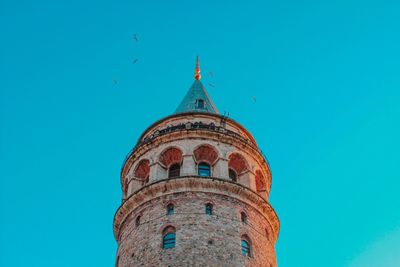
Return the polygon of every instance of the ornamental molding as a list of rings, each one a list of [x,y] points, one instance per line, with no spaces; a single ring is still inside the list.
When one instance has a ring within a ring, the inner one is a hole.
[[[183,177],[180,177],[158,180],[143,187],[134,193],[120,205],[114,217],[114,235],[117,240],[120,233],[121,227],[131,212],[133,212],[136,208],[149,201],[169,194],[190,192],[215,194],[230,197],[240,201],[252,207],[260,213],[269,223],[273,231],[274,242],[276,242],[279,233],[280,223],[277,214],[269,203],[255,192],[250,189],[239,184],[224,179],[207,177],[193,176],[187,176]]]

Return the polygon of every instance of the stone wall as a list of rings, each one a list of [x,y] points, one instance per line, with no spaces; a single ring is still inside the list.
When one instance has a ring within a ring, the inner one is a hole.
[[[270,224],[261,211],[237,199],[219,194],[203,192],[181,192],[179,193],[166,194],[143,203],[133,209],[123,222],[119,233],[118,266],[230,266],[261,266],[272,267],[276,266],[272,232]],[[176,247],[172,249],[162,249],[162,230],[168,226],[176,227]],[[251,257],[243,256],[241,252],[241,238],[244,234],[250,238],[252,253]],[[213,215],[205,214],[205,203],[213,203]],[[166,207],[169,203],[174,203],[174,215],[166,215]],[[240,215],[244,211],[248,217],[248,223],[242,223]],[[136,219],[140,215],[140,224],[136,227]]]
[[[211,114],[187,114],[171,116],[156,123],[149,127],[140,138],[137,145],[128,156],[121,171],[121,181],[124,200],[114,216],[114,234],[118,244],[118,249],[116,265],[119,267],[140,266],[254,266],[277,267],[274,247],[280,228],[278,217],[268,201],[272,178],[268,164],[250,133],[236,122]],[[174,227],[176,234],[176,247],[171,249],[162,249],[163,230],[167,227]],[[211,165],[211,173],[210,177],[198,176],[198,165],[201,161]],[[251,257],[243,256],[241,250],[241,240],[245,235],[251,245]],[[168,178],[168,169],[178,162],[180,166],[180,177]],[[213,214],[209,215],[204,212],[206,203],[213,203]],[[175,206],[173,215],[166,215],[166,206],[171,203]],[[236,181],[229,178],[229,169],[234,170],[237,175]],[[245,213],[248,219],[246,223],[241,221],[241,212]]]

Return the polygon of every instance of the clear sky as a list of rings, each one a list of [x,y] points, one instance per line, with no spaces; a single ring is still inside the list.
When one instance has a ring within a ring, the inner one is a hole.
[[[270,162],[273,175],[273,183],[270,201],[280,217],[281,231],[276,247],[279,267],[353,267],[400,266],[400,177],[399,173],[400,129],[400,2],[395,0],[279,1],[42,1],[3,1],[0,8],[0,266],[108,266],[113,266],[117,249],[112,230],[113,216],[121,201],[119,173],[124,158],[145,128],[155,121],[172,113],[192,83],[196,54],[200,56],[204,83],[219,110],[227,113],[251,131]]]

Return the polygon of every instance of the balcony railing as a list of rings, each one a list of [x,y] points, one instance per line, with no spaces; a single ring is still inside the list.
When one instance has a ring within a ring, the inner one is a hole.
[[[268,165],[269,165],[267,160],[263,152],[259,149],[255,143],[239,134],[231,130],[226,129],[225,126],[217,126],[213,123],[207,124],[200,122],[189,122],[187,123],[183,123],[176,125],[171,125],[159,130],[154,131],[151,135],[145,137],[138,141],[134,148],[129,152],[125,158],[123,166],[124,166],[128,158],[141,146],[150,143],[158,137],[169,134],[174,132],[183,131],[198,131],[196,130],[209,131],[219,133],[236,138],[240,140],[250,146],[254,149],[260,152],[260,153]]]

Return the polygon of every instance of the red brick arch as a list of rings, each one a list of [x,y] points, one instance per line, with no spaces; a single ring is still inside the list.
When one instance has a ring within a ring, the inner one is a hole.
[[[244,172],[248,170],[248,165],[244,157],[241,155],[237,153],[234,153],[229,156],[228,166],[232,169],[239,175]]]
[[[167,149],[161,154],[159,159],[162,164],[167,167],[175,163],[181,163],[182,161],[182,154],[183,154],[181,150],[177,148],[173,147]]]
[[[218,157],[218,153],[215,148],[209,145],[202,145],[200,146],[194,150],[194,156],[197,162],[206,162],[212,165],[217,161]]]
[[[172,232],[176,232],[176,227],[172,226],[174,225],[168,224],[164,226],[162,226],[161,231],[162,235]]]
[[[257,191],[262,191],[266,190],[266,180],[261,171],[259,170],[257,170],[255,174],[256,183],[256,187]]]
[[[147,179],[148,179],[150,170],[150,163],[148,159],[142,159],[138,164],[136,167],[134,174],[135,177],[139,178],[144,181]]]

